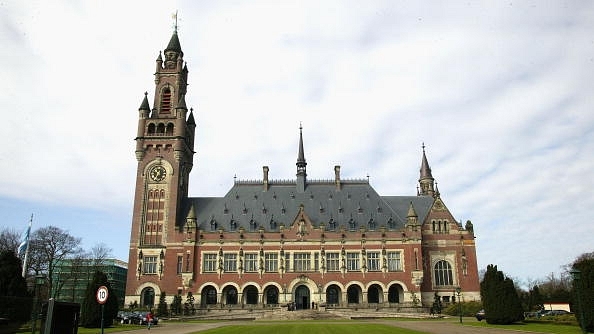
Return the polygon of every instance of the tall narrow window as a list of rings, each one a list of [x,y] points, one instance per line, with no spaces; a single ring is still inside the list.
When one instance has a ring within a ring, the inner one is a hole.
[[[217,254],[203,254],[203,272],[215,272],[217,268]]]
[[[183,270],[183,257],[182,255],[178,255],[177,258],[177,267],[176,265],[177,270],[177,274],[181,274]]]
[[[379,271],[380,269],[380,261],[379,252],[368,252],[367,257],[367,266],[369,271]]]
[[[236,272],[237,270],[237,254],[233,254],[227,253],[225,255],[224,253],[223,263],[223,267],[225,272]]]
[[[268,272],[277,272],[278,270],[278,254],[274,253],[265,253],[265,271]]]
[[[347,253],[347,270],[350,271],[358,271],[360,270],[359,253]]]
[[[145,256],[144,259],[144,274],[156,274],[157,262],[157,256]]]
[[[161,113],[170,113],[171,109],[171,92],[170,88],[167,87],[163,89],[163,90],[161,98]]]
[[[339,253],[326,253],[326,267],[327,271],[339,271],[340,267],[340,264]]]
[[[400,271],[402,270],[400,256],[400,252],[388,252],[387,255],[388,267],[388,271]]]
[[[436,263],[434,269],[435,281],[435,285],[440,286],[449,286],[453,285],[453,278],[451,265],[446,260],[441,260]]]
[[[257,272],[257,253],[246,253],[245,256],[245,263],[244,268],[245,272]]]
[[[310,254],[308,253],[295,253],[294,256],[293,261],[294,261],[293,265],[293,269],[295,272],[299,272],[308,271],[311,269],[310,262]]]

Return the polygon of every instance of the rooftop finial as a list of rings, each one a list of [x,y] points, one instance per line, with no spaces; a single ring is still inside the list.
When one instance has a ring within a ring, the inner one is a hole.
[[[174,21],[174,32],[177,33],[178,25],[178,12],[176,9],[176,11],[173,15],[172,13],[172,18]]]

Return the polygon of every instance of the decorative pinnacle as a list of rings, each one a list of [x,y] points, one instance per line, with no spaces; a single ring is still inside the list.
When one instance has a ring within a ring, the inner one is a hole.
[[[176,9],[176,11],[173,15],[172,13],[172,18],[174,21],[174,32],[177,33],[178,27],[178,12]]]

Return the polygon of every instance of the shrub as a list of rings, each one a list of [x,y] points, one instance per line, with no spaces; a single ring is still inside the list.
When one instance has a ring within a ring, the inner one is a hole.
[[[470,301],[472,302],[453,303],[449,304],[443,311],[443,313],[452,316],[459,316],[459,307],[461,308],[463,316],[474,316],[479,310],[483,309],[482,303],[477,301]]]

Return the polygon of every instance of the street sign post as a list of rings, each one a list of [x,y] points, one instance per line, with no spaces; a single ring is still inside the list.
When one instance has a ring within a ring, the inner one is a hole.
[[[105,286],[100,286],[97,291],[96,294],[96,298],[97,302],[101,305],[101,334],[104,334],[104,308],[105,304],[107,301],[109,294],[108,288]]]

